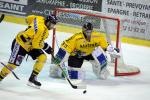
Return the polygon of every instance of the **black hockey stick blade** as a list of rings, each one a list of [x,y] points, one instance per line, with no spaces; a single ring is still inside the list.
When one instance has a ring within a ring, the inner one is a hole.
[[[0,63],[10,71],[11,71],[15,78],[19,80],[21,79],[13,72],[15,71],[13,71],[6,65],[4,63],[0,62]]]
[[[3,13],[0,18],[0,24],[2,22],[5,16]]]
[[[81,84],[75,84],[77,85],[72,84],[72,83],[69,78],[66,77],[67,81],[68,81],[72,88],[77,89],[86,89],[87,88],[85,84],[79,85]]]

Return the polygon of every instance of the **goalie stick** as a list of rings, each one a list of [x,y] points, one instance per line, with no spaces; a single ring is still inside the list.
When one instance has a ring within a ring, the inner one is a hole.
[[[6,65],[4,63],[0,62],[0,63],[10,71],[11,71],[15,78],[19,80],[21,79],[13,72],[15,71],[13,71]]]
[[[2,22],[5,16],[3,13],[0,18],[0,24]]]
[[[76,85],[78,84],[75,85],[72,83],[69,77],[60,65],[57,66],[61,69],[63,76],[64,74],[65,79],[66,79],[73,89],[86,89],[86,85],[83,84],[81,85],[82,84],[78,85],[80,84]],[[54,55],[52,54],[51,54],[53,59],[55,59]]]

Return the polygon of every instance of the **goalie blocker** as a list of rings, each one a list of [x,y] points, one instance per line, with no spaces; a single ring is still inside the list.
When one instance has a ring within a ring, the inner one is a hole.
[[[107,69],[107,58],[104,51],[103,50],[100,46],[95,48],[91,55],[85,56],[79,56],[81,57],[75,56],[70,56],[70,54],[61,48],[59,50],[55,57],[56,59],[52,61],[55,65],[51,66],[50,69],[50,76],[53,77],[58,78],[62,77],[62,74],[59,68],[58,69],[57,64],[60,64],[62,68],[65,68],[66,72],[72,80],[73,79],[78,79],[82,77],[83,79],[84,77],[84,71],[81,71],[80,69],[82,65],[84,60],[85,60],[89,61],[92,65],[93,71],[96,76],[101,79],[107,79],[107,78],[109,75],[109,71]],[[68,67],[64,66],[64,62],[67,61],[68,59]],[[114,50],[110,51],[108,52],[114,52]],[[115,56],[113,57],[117,57],[119,56]]]

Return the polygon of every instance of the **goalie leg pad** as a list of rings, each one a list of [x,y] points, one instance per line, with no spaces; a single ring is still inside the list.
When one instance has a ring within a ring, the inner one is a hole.
[[[92,53],[93,58],[98,62],[96,63],[99,63],[101,67],[101,71],[105,66],[106,68],[107,63],[107,59],[105,53],[102,49],[101,47],[96,47],[94,51]]]
[[[70,79],[78,79],[78,71],[72,70],[70,70],[68,71]]]
[[[107,67],[107,66],[102,69],[101,68],[100,64],[98,63],[96,62],[98,61],[93,60],[89,62],[92,64],[93,71],[96,76],[100,79],[104,79],[102,80],[106,79],[107,79],[107,78],[110,74],[106,67]]]
[[[50,66],[50,77],[55,78],[62,78],[62,71],[61,70],[57,65],[53,64]]]
[[[79,68],[77,68],[69,67],[69,68],[68,72],[70,79],[82,79],[82,81],[85,77],[85,71],[83,71]]]
[[[93,71],[97,77],[101,79],[105,79],[109,76],[109,72],[106,67],[107,67],[107,59],[105,54],[102,48],[100,47],[96,47],[94,51],[93,50],[92,55],[94,59],[94,61],[91,61],[92,67],[93,67]]]

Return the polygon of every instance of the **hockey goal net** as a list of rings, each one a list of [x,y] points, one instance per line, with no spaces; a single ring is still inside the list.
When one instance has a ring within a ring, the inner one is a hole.
[[[110,16],[107,16],[107,14],[103,14],[99,12],[88,10],[75,9],[65,8],[56,8],[55,12],[54,12],[58,18],[59,22],[60,23],[62,27],[57,27],[53,30],[53,34],[52,47],[55,48],[55,45],[57,41],[56,38],[56,31],[62,31],[70,33],[75,33],[81,31],[81,28],[83,24],[87,21],[93,23],[94,29],[94,31],[96,31],[100,33],[100,34],[104,34],[109,43],[115,47],[120,49],[120,52],[122,56],[118,59],[114,59],[108,58],[110,63],[109,62],[109,66],[113,67],[113,70],[114,76],[125,76],[138,74],[140,72],[139,68],[134,66],[128,65],[124,63],[122,51],[121,44],[121,33],[120,35],[121,29],[121,22],[119,18]]]

